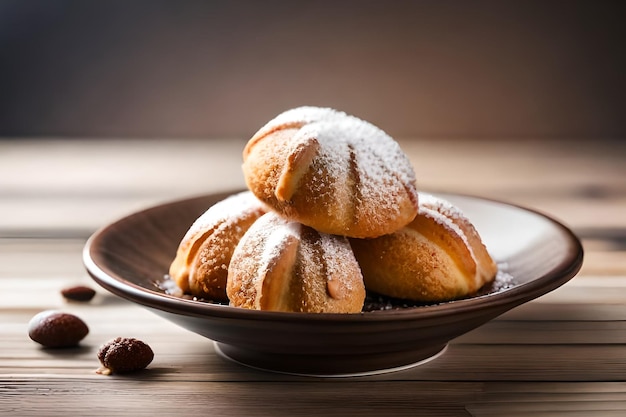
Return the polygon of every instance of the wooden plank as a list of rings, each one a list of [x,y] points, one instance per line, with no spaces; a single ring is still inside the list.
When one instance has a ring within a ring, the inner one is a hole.
[[[456,339],[453,343],[510,344],[522,345],[531,344],[567,344],[571,345],[590,344],[604,345],[609,344],[626,344],[626,321],[552,321],[547,319],[543,321],[537,320],[522,321],[518,320],[512,321],[501,319],[496,319]]]
[[[553,394],[558,395],[565,394],[577,396],[591,396],[595,399],[597,395],[608,395],[611,400],[620,399],[626,392],[626,382],[621,381],[619,382],[593,383],[577,382],[543,382],[539,383],[535,382],[489,382],[485,383],[485,392],[490,393],[490,398],[500,398],[507,395],[513,395],[517,394],[528,395],[548,395]]]
[[[531,402],[521,402],[510,401],[506,403],[492,403],[470,404],[466,406],[466,410],[474,417],[502,416],[504,415],[518,417],[524,416],[557,417],[561,416],[572,417],[603,416],[601,417],[623,417],[625,414],[626,401],[606,401],[604,400],[584,402],[574,400],[567,402],[556,402],[544,401],[535,403]]]
[[[584,240],[583,244],[585,248],[585,256],[583,265],[578,276],[599,275],[618,277],[622,277],[626,275],[626,250],[612,250],[606,251],[587,249]]]
[[[202,193],[214,187],[227,187],[243,184],[240,166],[245,142],[240,139],[206,140],[127,140],[123,139],[85,140],[53,140],[0,141],[0,195],[4,198],[12,196],[27,199],[34,196],[63,197],[70,199],[82,196],[93,198],[104,196],[132,197],[137,196],[160,196]]]
[[[280,416],[317,415],[322,412],[326,415],[422,415],[445,416],[535,415],[582,415],[578,411],[599,415],[619,415],[612,412],[624,411],[624,390],[599,394],[598,389],[612,388],[606,384],[558,384],[560,391],[575,390],[570,393],[552,393],[548,395],[516,390],[517,384],[498,382],[498,390],[492,391],[495,385],[478,383],[398,382],[367,383],[351,381],[261,382],[216,383],[193,381],[178,381],[174,384],[163,384],[148,380],[139,381],[129,377],[105,377],[76,380],[76,384],[69,386],[62,380],[45,377],[38,381],[27,379],[0,380],[0,411],[20,416],[55,415],[110,415],[123,409],[125,414],[142,415],[179,413],[194,415],[210,410],[212,415],[276,415]],[[539,383],[532,386],[550,393],[555,383]],[[506,393],[516,389],[515,395]]]
[[[510,415],[511,411],[515,415],[619,415],[626,414],[626,393],[622,384],[618,385],[606,386],[599,384],[590,385],[584,384],[568,384],[568,385],[544,383],[539,385],[527,385],[525,390],[518,385],[504,384],[487,384],[484,395],[480,396],[479,400],[466,405],[467,410],[474,416]]]
[[[299,383],[215,383],[178,381],[174,384],[163,384],[149,380],[140,381],[121,377],[78,380],[71,386],[58,379],[0,381],[0,400],[0,410],[19,416],[59,415],[113,415],[121,413],[125,415],[185,415],[262,416],[299,416],[310,415],[351,416],[386,415],[417,416],[458,416],[469,415],[462,404],[471,395],[480,392],[480,384],[395,383],[369,384],[350,382],[330,381]],[[18,401],[8,402],[9,397]]]
[[[626,370],[626,363],[623,346],[618,345],[486,345],[452,344],[442,358],[405,372],[402,376],[409,380],[502,381],[623,381]]]

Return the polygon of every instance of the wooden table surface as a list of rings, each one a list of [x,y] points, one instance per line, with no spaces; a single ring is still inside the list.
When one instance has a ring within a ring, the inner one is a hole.
[[[0,141],[0,416],[141,415],[196,415],[259,416],[334,415],[521,416],[625,416],[626,410],[626,141],[516,140],[399,140],[414,164],[421,189],[475,194],[532,207],[563,221],[579,235],[585,248],[585,262],[579,274],[561,288],[511,311],[452,342],[443,356],[410,370],[376,376],[338,379],[305,378],[252,370],[220,358],[209,340],[184,330],[138,306],[115,297],[91,282],[82,266],[81,251],[87,237],[99,226],[144,207],[169,200],[244,187],[240,169],[243,140],[11,140]],[[46,351],[27,337],[27,323],[39,310],[56,309],[78,314],[91,329],[79,348]],[[156,356],[147,370],[124,376],[105,376],[94,373],[99,366],[96,353],[101,344],[117,336],[138,337],[152,346]],[[61,298],[60,289],[78,282],[93,286],[98,294],[89,304],[70,303]]]

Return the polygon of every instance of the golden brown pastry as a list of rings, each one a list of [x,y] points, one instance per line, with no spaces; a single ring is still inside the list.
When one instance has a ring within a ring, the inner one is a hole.
[[[282,218],[275,213],[271,212],[257,220],[243,237],[233,254],[228,273],[227,293],[232,306],[260,310],[326,313],[356,313],[362,310],[365,297],[365,290],[362,275],[347,238],[318,232],[307,226]]]
[[[228,301],[226,294],[227,271],[234,248],[253,222],[266,212],[266,208],[251,192],[247,191],[229,197],[212,206],[194,222],[181,241],[175,258],[170,267],[169,274],[183,292],[199,297],[217,301]]]
[[[363,120],[329,108],[300,107],[282,113],[262,127],[249,141],[243,152],[243,172],[248,187],[257,197],[283,216],[311,227],[321,232],[359,238],[374,237],[393,232],[408,224],[416,215],[418,206],[415,175],[409,160],[396,142],[382,130]]]
[[[374,239],[352,239],[351,244],[362,270],[366,287],[373,292],[393,297],[417,301],[431,302],[451,300],[473,294],[483,286],[494,279],[497,268],[472,224],[458,209],[448,202],[428,194],[420,193],[419,198],[420,203],[418,215],[410,224],[395,233]]]

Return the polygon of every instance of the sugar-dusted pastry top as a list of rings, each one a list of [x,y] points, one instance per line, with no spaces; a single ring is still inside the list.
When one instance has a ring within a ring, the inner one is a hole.
[[[476,230],[464,214],[456,207],[444,200],[421,192],[419,197],[420,205],[418,215],[410,224],[395,233],[374,239],[352,239],[351,244],[362,270],[366,286],[369,290],[392,297],[428,302],[452,300],[473,294],[486,284],[494,279],[497,272],[497,266],[489,254]]]
[[[285,219],[274,213],[270,212],[258,219],[244,235],[233,254],[228,273],[227,295],[232,306],[261,310],[328,313],[355,313],[361,311],[365,297],[365,290],[361,273],[347,238],[318,232],[310,227]]]
[[[486,248],[474,226],[459,208],[444,199],[422,192],[420,195],[420,200],[419,215],[433,220],[450,231],[463,242],[463,246],[466,247],[471,259],[466,265],[467,270],[473,272],[474,282],[469,284],[470,292],[475,291],[494,278],[497,271],[496,265]]]
[[[229,197],[212,206],[193,223],[179,244],[176,256],[170,267],[169,274],[183,292],[199,297],[219,301],[228,301],[226,294],[226,283],[229,265],[233,250],[243,235],[256,219],[266,212],[266,208],[249,190]]]
[[[372,124],[342,112],[327,108],[299,107],[282,113],[262,127],[249,141],[243,152],[243,171],[248,188],[261,200],[284,217],[303,223],[321,232],[352,237],[374,237],[394,232],[410,222],[416,216],[418,201],[415,175],[410,162],[398,144],[387,134]]]

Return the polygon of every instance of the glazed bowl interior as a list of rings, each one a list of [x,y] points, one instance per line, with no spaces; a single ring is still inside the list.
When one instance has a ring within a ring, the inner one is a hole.
[[[256,311],[175,296],[168,293],[163,284],[181,238],[195,219],[212,205],[233,193],[214,194],[163,204],[130,215],[99,230],[87,242],[83,256],[86,269],[95,281],[112,293],[143,306],[191,331],[195,332],[215,341],[218,351],[228,358],[252,367],[296,374],[330,376],[359,375],[401,369],[417,364],[440,353],[451,340],[475,328],[512,308],[553,290],[571,279],[581,267],[583,254],[580,242],[572,232],[557,221],[534,211],[501,202],[462,195],[437,193],[461,209],[475,226],[500,269],[496,281],[474,296],[465,299],[429,305],[405,305],[394,300],[382,301],[383,307],[370,309],[358,314],[323,314]]]

